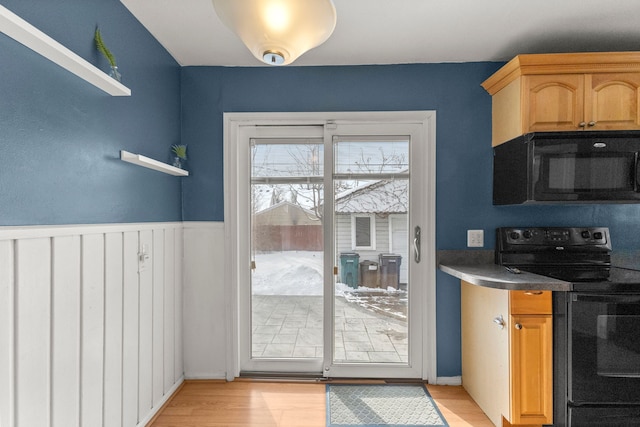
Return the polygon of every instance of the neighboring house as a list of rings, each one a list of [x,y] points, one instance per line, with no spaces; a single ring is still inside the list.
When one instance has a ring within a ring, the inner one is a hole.
[[[339,262],[340,253],[353,252],[360,254],[359,262],[366,260],[378,262],[380,254],[395,254],[401,256],[400,283],[407,283],[408,279],[407,257],[408,253],[407,209],[408,205],[408,181],[402,180],[379,180],[344,192],[337,195],[335,205],[336,215],[335,219],[336,235],[336,254]]]
[[[252,224],[254,250],[261,252],[268,251],[287,251],[291,250],[312,251],[323,251],[322,221],[313,211],[305,209],[294,203],[283,201],[260,211],[254,214]]]

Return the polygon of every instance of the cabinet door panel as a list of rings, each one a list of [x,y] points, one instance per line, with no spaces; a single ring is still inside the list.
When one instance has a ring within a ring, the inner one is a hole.
[[[509,385],[508,306],[508,291],[479,286],[462,281],[461,292],[462,373],[462,381],[465,389],[495,425],[499,425],[503,415],[507,414],[509,410]],[[506,324],[504,328],[493,320],[501,317]]]
[[[633,73],[620,73],[608,74],[596,74],[587,76],[587,86],[589,90],[585,99],[585,112],[587,121],[596,123],[586,129],[601,130],[626,129],[640,129],[640,111],[639,107],[640,97],[640,75]]]
[[[553,391],[552,366],[552,315],[512,315],[511,320],[511,379],[512,383],[511,410],[510,423],[515,424],[550,424],[552,420],[553,409],[552,396]]]
[[[542,131],[557,131],[580,130],[579,124],[583,119],[584,91],[584,75],[534,75],[525,77],[523,89],[524,93],[523,100],[525,104],[523,108],[524,114],[523,118],[525,132]]]

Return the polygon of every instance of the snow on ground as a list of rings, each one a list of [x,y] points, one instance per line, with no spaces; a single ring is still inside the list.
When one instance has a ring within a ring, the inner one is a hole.
[[[314,251],[285,251],[255,255],[256,268],[252,274],[252,294],[257,295],[305,295],[322,296],[323,253]],[[394,293],[399,292],[392,288],[385,290],[378,288],[369,288],[361,287],[354,289],[343,283],[336,283],[336,296],[342,296],[356,292],[375,292]]]
[[[255,255],[256,268],[252,274],[252,294],[257,295],[322,295],[322,285],[323,253],[312,251],[286,251]]]

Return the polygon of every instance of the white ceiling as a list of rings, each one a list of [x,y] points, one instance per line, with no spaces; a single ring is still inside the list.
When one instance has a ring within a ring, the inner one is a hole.
[[[338,14],[336,29],[327,42],[303,55],[293,65],[347,65],[495,61],[506,61],[520,53],[536,53],[640,50],[640,0],[340,0],[333,0]],[[120,0],[182,66],[263,66],[231,31],[220,22],[210,0]]]

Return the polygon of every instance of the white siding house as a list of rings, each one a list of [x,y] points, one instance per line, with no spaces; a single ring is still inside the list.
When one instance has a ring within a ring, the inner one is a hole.
[[[408,180],[378,180],[341,193],[337,195],[335,204],[336,214],[335,220],[337,265],[340,265],[340,253],[359,253],[359,261],[370,261],[379,262],[379,254],[393,254],[401,256],[400,283],[407,283],[408,270],[407,266],[408,246],[407,222],[408,200]]]

